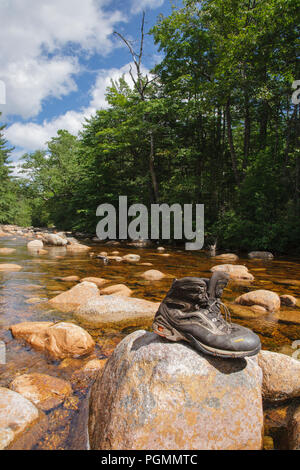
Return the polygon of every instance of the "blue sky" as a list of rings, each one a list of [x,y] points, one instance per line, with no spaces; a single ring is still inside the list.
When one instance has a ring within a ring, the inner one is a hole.
[[[111,79],[123,75],[129,80],[128,72],[131,57],[124,45],[113,34],[114,29],[133,41],[139,38],[142,12],[146,11],[146,32],[154,25],[160,13],[167,15],[171,12],[171,0],[1,0],[0,7],[1,28],[0,33],[1,50],[0,65],[0,79],[6,85],[6,105],[0,104],[3,122],[7,123],[6,138],[14,148],[13,159],[16,164],[23,153],[45,148],[45,144],[60,128],[64,128],[75,134],[80,130],[83,120],[105,105],[105,90]],[[146,71],[159,61],[159,55],[151,37],[146,35],[144,59],[143,63]]]

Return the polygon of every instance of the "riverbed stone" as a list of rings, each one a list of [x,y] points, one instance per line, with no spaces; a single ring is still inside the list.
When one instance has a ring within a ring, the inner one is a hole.
[[[276,311],[280,309],[280,299],[277,293],[267,290],[260,289],[260,290],[253,291],[243,294],[235,299],[235,303],[248,306],[258,305],[263,307],[269,311],[272,312]]]
[[[81,305],[85,304],[90,299],[99,297],[100,295],[98,288],[94,283],[88,282],[86,281],[76,285],[69,290],[60,294],[49,301],[49,304],[54,307],[65,312],[72,311],[77,308]]]
[[[44,234],[43,237],[43,241],[46,245],[55,246],[66,246],[68,242],[66,238],[61,236],[57,234]]]
[[[284,354],[262,350],[258,356],[258,363],[263,372],[263,380],[262,391],[264,399],[270,401],[281,401],[297,397],[300,397],[300,361]]]
[[[128,254],[124,256],[123,255],[123,260],[134,263],[139,262],[141,258],[140,255],[134,254]]]
[[[15,250],[17,249],[12,248],[0,248],[0,255],[9,255],[17,251]]]
[[[221,264],[223,265],[219,265],[213,266],[210,270],[211,272],[222,271],[223,271],[229,274],[231,279],[235,281],[252,281],[254,280],[254,276],[249,272],[247,267],[243,265]]]
[[[88,251],[91,250],[91,247],[82,244],[76,243],[77,244],[73,244],[67,245],[67,251],[71,253],[83,253]]]
[[[153,318],[159,307],[159,303],[149,301],[135,298],[116,295],[103,295],[96,299],[92,299],[78,309],[74,314],[75,319],[81,323],[87,325],[91,328],[124,328],[130,326],[140,326],[152,322]]]
[[[43,249],[44,245],[42,241],[40,240],[32,240],[34,241],[30,241],[27,245],[28,250],[31,251],[38,251],[42,249]]]
[[[271,252],[263,251],[253,251],[247,254],[250,259],[259,259],[270,260],[274,258],[274,256]]]
[[[73,275],[69,276],[57,278],[61,281],[66,282],[76,282],[80,280],[79,276],[71,276]]]
[[[215,260],[220,261],[237,261],[239,258],[236,254],[232,253],[225,253],[213,257]]]
[[[288,430],[289,444],[289,450],[300,450],[300,406],[298,406],[293,415],[290,421]]]
[[[101,287],[109,282],[108,280],[102,278],[94,277],[87,277],[80,280],[81,284],[83,282],[90,282],[95,284],[99,287]]]
[[[15,392],[6,388],[0,387],[0,450],[6,449],[16,439],[24,432],[35,422],[39,419],[39,411],[31,402],[18,393]]]
[[[89,333],[79,326],[72,323],[60,322],[55,324],[51,322],[25,322],[10,326],[12,333],[15,338],[24,340],[34,348],[46,352],[51,357],[55,359],[63,359],[69,357],[80,357],[88,354],[94,350],[95,343]]]
[[[58,406],[64,402],[65,398],[72,394],[72,389],[70,384],[66,381],[62,379],[44,374],[34,373],[26,374],[16,377],[10,385],[10,389],[20,394],[32,402],[39,408],[44,411],[48,411]]]
[[[144,331],[136,331],[121,342],[108,360],[102,375],[98,376],[92,388],[90,400],[89,433],[91,450],[148,450],[204,450],[262,449],[263,416],[261,390],[262,373],[254,358],[231,360],[211,357],[200,354],[185,344],[169,342],[152,333]]]
[[[0,271],[7,272],[17,272],[21,270],[22,268],[22,266],[15,264],[6,264],[1,263],[0,266]]]
[[[103,295],[117,295],[122,296],[129,297],[132,295],[133,291],[125,285],[123,284],[116,284],[118,285],[114,285],[110,286],[100,289],[100,294]]]
[[[142,277],[147,280],[152,281],[157,281],[163,279],[165,276],[165,274],[158,270],[151,269],[144,272],[141,276]]]

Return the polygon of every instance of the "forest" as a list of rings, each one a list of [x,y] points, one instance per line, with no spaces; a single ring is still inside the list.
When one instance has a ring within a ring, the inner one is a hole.
[[[148,207],[153,203],[205,204],[205,245],[215,243],[224,249],[247,250],[270,250],[280,253],[300,254],[300,105],[292,102],[293,83],[300,78],[299,61],[299,3],[294,0],[186,0],[181,7],[174,7],[169,17],[160,16],[151,31],[144,31],[143,20],[137,52],[126,38],[119,38],[132,55],[132,82],[126,82],[124,77],[111,83],[106,96],[108,108],[99,110],[83,124],[82,130],[77,137],[62,129],[48,142],[46,151],[39,149],[22,157],[22,168],[17,177],[12,174],[11,150],[5,139],[5,122],[0,128],[0,223],[44,227],[54,226],[60,229],[95,233],[97,223],[96,210],[101,203],[118,204],[119,196],[127,195],[129,204],[142,203]],[[151,34],[159,49],[163,60],[147,75],[143,73],[143,34]]]

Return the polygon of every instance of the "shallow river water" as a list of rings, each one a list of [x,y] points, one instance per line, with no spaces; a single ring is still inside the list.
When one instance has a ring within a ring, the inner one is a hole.
[[[139,249],[122,246],[114,247],[98,244],[90,245],[95,253],[106,251],[110,254],[114,251],[119,251],[121,256],[130,253],[138,253],[141,257],[141,262],[136,264],[112,262],[105,266],[102,261],[91,257],[89,253],[71,254],[62,248],[47,248],[48,254],[39,256],[30,254],[27,249],[28,239],[21,237],[14,238],[10,237],[0,237],[0,248],[7,247],[16,248],[16,252],[8,256],[0,255],[0,263],[15,263],[21,265],[23,269],[18,272],[0,272],[0,339],[6,343],[6,365],[0,365],[0,386],[8,387],[11,381],[18,375],[30,372],[45,373],[70,380],[72,375],[88,358],[60,361],[53,361],[43,354],[12,338],[8,327],[13,324],[25,321],[57,321],[64,320],[75,322],[71,314],[65,314],[55,310],[47,305],[47,300],[72,287],[74,282],[62,282],[57,278],[74,275],[81,278],[90,276],[101,277],[109,280],[114,284],[125,284],[134,291],[132,296],[154,301],[161,301],[168,290],[172,279],[187,276],[210,277],[210,267],[219,264],[203,252],[187,252],[183,250],[168,249],[164,252],[171,256],[163,256],[157,252],[155,248]],[[237,263],[246,265],[255,277],[255,282],[240,284],[230,283],[224,293],[223,300],[229,307],[237,296],[254,289],[267,289],[282,294],[290,294],[300,299],[300,259],[276,258],[271,261],[251,260],[241,257]],[[77,383],[73,399],[62,407],[50,413],[48,417],[48,431],[33,448],[38,449],[54,449],[83,448],[85,444],[77,421],[83,419],[80,413],[86,403],[87,388],[82,383]],[[295,351],[292,347],[293,341],[300,339],[300,307],[299,302],[296,308],[284,307],[280,314],[271,314],[258,318],[245,318],[242,313],[232,312],[233,320],[251,328],[260,335],[264,349],[291,354]],[[107,358],[121,339],[136,328],[132,326],[124,331],[110,331],[88,330],[96,342],[95,355],[100,359]],[[141,273],[149,269],[158,269],[169,276],[160,281],[154,282],[147,281],[140,277]],[[29,304],[28,299],[39,298],[41,303]],[[152,267],[144,266],[140,263],[152,263]],[[146,329],[150,329],[150,324],[145,324]]]

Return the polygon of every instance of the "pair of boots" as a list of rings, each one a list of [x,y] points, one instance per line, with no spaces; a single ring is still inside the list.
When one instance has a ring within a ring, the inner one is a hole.
[[[215,272],[210,279],[204,278],[188,277],[174,280],[170,290],[161,304],[153,322],[153,332],[172,341],[179,341],[184,340],[188,342],[198,351],[211,355],[226,358],[238,358],[255,355],[260,351],[261,345],[259,337],[249,329],[236,324],[231,323],[229,310],[221,301],[222,292],[229,282],[229,274],[221,272]],[[221,315],[224,310],[225,318]]]

